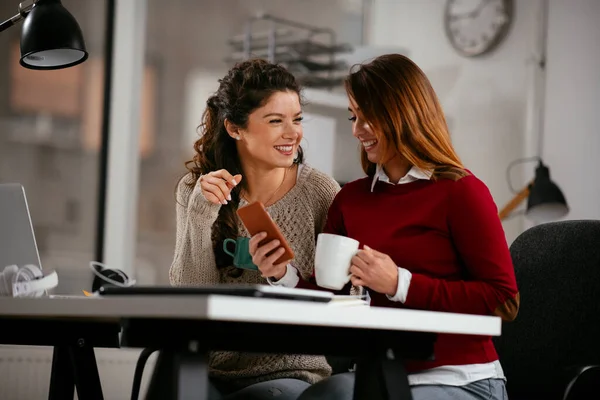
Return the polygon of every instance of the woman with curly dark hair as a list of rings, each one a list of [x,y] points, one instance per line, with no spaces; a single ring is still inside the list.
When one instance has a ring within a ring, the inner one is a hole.
[[[189,172],[178,182],[176,194],[177,233],[174,259],[170,271],[171,285],[240,284],[265,284],[294,286],[301,277],[308,279],[313,273],[315,238],[324,226],[328,208],[339,189],[337,181],[304,163],[300,142],[302,138],[302,111],[299,86],[294,76],[283,67],[260,60],[250,60],[237,64],[220,82],[219,88],[207,101],[199,138],[194,145],[195,155],[186,165]],[[250,354],[218,351],[211,354],[209,362],[213,396],[225,396],[229,399],[260,399],[273,397],[275,390],[281,400],[294,399],[308,386],[330,375],[331,369],[324,356]],[[295,253],[295,259],[279,263],[274,262],[283,254],[283,248],[275,241],[258,246],[264,236],[256,235],[252,240],[236,214],[236,209],[255,201],[262,202]],[[236,260],[230,255],[234,250],[226,246],[235,243]]]

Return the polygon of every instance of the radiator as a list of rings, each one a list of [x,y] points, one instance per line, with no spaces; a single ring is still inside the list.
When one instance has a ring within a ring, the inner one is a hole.
[[[47,400],[49,387],[52,358],[52,347],[26,347],[0,346],[0,400]],[[95,354],[104,396],[108,400],[130,400],[132,384],[136,364],[140,351],[128,349],[96,349]],[[156,354],[153,354],[148,360],[144,369],[141,392],[144,393],[154,366]]]

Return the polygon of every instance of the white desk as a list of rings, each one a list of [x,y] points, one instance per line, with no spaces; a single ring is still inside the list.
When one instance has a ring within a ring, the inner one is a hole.
[[[401,358],[424,356],[433,348],[432,334],[443,333],[498,336],[501,332],[501,320],[497,317],[369,307],[338,307],[328,304],[231,296],[203,295],[187,296],[119,296],[88,298],[20,299],[0,298],[0,326],[12,326],[5,332],[0,332],[0,344],[55,345],[55,356],[60,359],[57,348],[88,348],[115,346],[115,326],[123,325],[123,346],[140,347],[155,347],[177,353],[186,352],[191,341],[200,346],[196,351],[204,356],[207,352],[214,349],[269,352],[322,353],[362,357],[370,353],[384,354],[384,350],[394,348]],[[100,385],[96,374],[77,386],[79,398],[103,398],[100,393],[91,395],[79,386]],[[56,366],[53,370],[53,382],[64,389],[75,382],[59,377],[59,361],[55,360]],[[400,340],[399,334],[418,341],[423,337],[424,351],[411,343],[397,350],[398,343],[407,343],[406,338]],[[25,334],[24,329],[37,329],[36,335]],[[158,329],[168,323],[169,330],[163,334]],[[50,399],[61,397],[51,394]],[[66,335],[74,341],[66,341]],[[377,398],[371,393],[370,399]]]
[[[19,298],[0,298],[0,317],[64,318],[75,318],[81,320],[97,320],[131,318],[177,319],[195,319],[276,324],[283,324],[394,330],[498,336],[501,332],[501,319],[497,317],[385,308],[367,307],[346,307],[320,303],[210,295],[206,296],[126,296],[39,299]]]

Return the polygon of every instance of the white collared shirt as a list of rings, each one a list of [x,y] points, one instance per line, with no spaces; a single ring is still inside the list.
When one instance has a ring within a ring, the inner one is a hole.
[[[476,381],[486,379],[505,379],[500,362],[497,360],[491,363],[442,366],[408,375],[409,385],[438,385],[463,386]],[[405,303],[412,276],[409,270],[398,267],[398,287],[394,296],[387,296],[388,300]],[[420,180],[430,180],[434,171],[424,170],[413,165],[404,177],[400,179],[397,184],[404,184]],[[288,263],[286,274],[277,282],[267,279],[270,285],[280,285],[286,287],[295,287],[300,279],[296,268]],[[371,186],[372,193],[378,181],[394,185],[390,180],[382,167],[378,164]]]
[[[403,184],[412,182],[418,180],[430,180],[433,172],[429,170],[424,170],[419,168],[413,165],[410,170],[398,181],[398,184]],[[379,181],[391,184],[393,184],[385,172],[382,166],[377,165],[376,171],[371,185],[371,191],[372,193],[377,182]]]

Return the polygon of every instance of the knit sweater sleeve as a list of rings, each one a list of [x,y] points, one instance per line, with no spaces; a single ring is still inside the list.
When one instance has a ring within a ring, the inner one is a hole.
[[[316,172],[316,178],[310,188],[312,204],[315,215],[315,240],[319,233],[323,232],[328,216],[328,212],[333,201],[340,189],[339,184],[334,179],[323,173]]]
[[[309,201],[310,206],[314,216],[314,240],[316,241],[318,235],[322,232],[326,222],[329,208],[333,200],[340,189],[339,185],[333,178],[326,174],[315,169],[312,169],[310,178],[304,188],[306,191],[306,197]],[[296,287],[317,290],[324,290],[316,287],[314,276],[314,264],[308,268],[304,268],[305,271],[309,270],[310,274],[300,275]],[[314,256],[311,257],[311,263],[314,263]]]
[[[343,215],[341,207],[342,200],[341,199],[345,193],[341,192],[335,197],[328,211],[327,220],[326,224],[323,231],[326,233],[328,233],[345,236],[347,235],[346,229],[344,223]]]
[[[411,308],[484,315],[495,314],[506,320],[513,320],[516,316],[519,306],[519,297],[512,260],[493,198],[485,184],[471,174],[454,183],[449,197],[447,220],[452,241],[466,270],[465,279],[453,281],[434,278],[413,272],[405,304]]]
[[[343,223],[343,218],[340,206],[340,197],[343,191],[339,191],[328,208],[324,226],[322,232],[336,234],[345,236],[346,232]],[[313,268],[313,273],[308,280],[301,279],[298,283],[297,287],[307,289],[332,291],[331,290],[322,288],[316,284],[315,273]],[[350,283],[338,291],[333,292],[337,294],[346,294],[349,292],[352,285]]]
[[[174,258],[169,271],[170,283],[175,286],[211,284],[219,283],[220,275],[216,265],[211,235],[212,226],[216,220],[221,206],[207,201],[201,192],[198,182],[194,182],[192,176],[188,174],[178,182],[176,193],[176,238]]]

